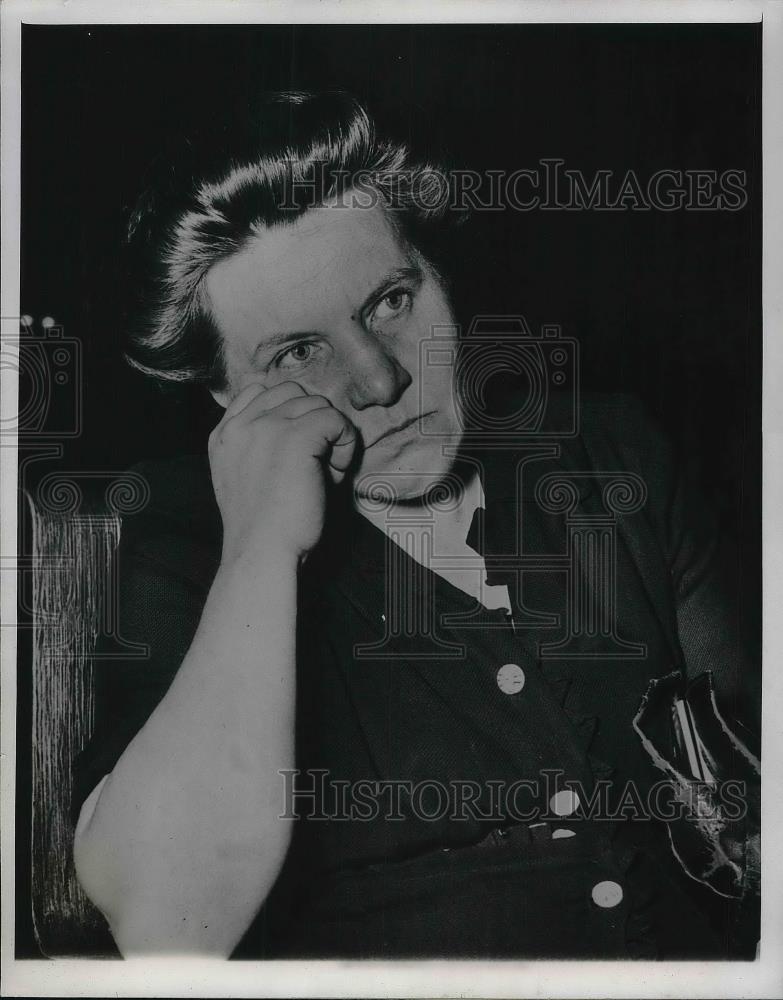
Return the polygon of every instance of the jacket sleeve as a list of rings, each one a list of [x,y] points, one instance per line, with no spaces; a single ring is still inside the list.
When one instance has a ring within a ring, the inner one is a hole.
[[[722,526],[693,469],[699,464],[678,453],[639,400],[626,395],[585,398],[583,436],[594,467],[633,471],[645,481],[648,497],[643,511],[628,520],[628,533],[650,537],[657,554],[642,546],[639,553],[639,571],[658,580],[659,566],[664,576],[662,589],[654,588],[661,618],[672,624],[687,679],[712,670],[719,709],[729,725],[736,728],[738,736],[756,751],[760,730],[761,680],[758,617],[749,605],[759,594],[745,592],[751,579],[739,542]]]
[[[629,397],[615,397],[603,413],[605,433],[615,441],[615,460],[643,477],[649,491],[645,515],[651,524],[667,568],[679,642],[686,676],[690,679],[712,670],[719,708],[729,724],[737,727],[737,734],[756,748],[760,726],[761,677],[759,639],[754,623],[758,618],[747,613],[749,597],[744,591],[741,544],[722,525],[700,484],[694,463],[677,451],[639,401]]]
[[[741,542],[721,529],[721,524],[691,475],[679,463],[674,465],[675,472],[668,521],[667,550],[677,611],[677,625],[687,676],[692,678],[708,670],[712,671],[719,705],[729,721],[743,728],[738,734],[756,744],[760,730],[761,675],[758,637],[752,634],[754,617],[743,614],[750,596],[743,591]]]

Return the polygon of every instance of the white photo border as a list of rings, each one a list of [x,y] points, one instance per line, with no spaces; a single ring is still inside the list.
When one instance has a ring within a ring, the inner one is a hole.
[[[5,0],[0,8],[2,96],[0,139],[2,147],[2,278],[0,308],[3,337],[18,334],[19,290],[21,43],[21,24],[441,23],[474,22],[494,23],[763,22],[763,435],[763,622],[763,852],[762,935],[759,958],[754,962],[690,962],[686,963],[547,961],[363,961],[227,962],[191,958],[117,961],[14,959],[14,857],[16,638],[13,625],[16,613],[16,573],[0,572],[2,619],[2,996],[392,997],[521,997],[779,997],[783,990],[783,872],[775,832],[783,829],[783,671],[775,669],[783,657],[783,641],[776,628],[783,603],[783,402],[783,183],[783,4],[766,0],[677,0],[671,3],[652,0],[516,2],[512,0],[205,0],[65,0]],[[0,448],[2,495],[1,551],[6,569],[16,550],[16,448]],[[2,419],[16,414],[17,389],[13,370],[2,369]]]

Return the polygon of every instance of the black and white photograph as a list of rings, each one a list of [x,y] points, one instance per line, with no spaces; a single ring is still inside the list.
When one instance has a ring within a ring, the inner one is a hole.
[[[780,809],[780,709],[772,531],[775,443],[783,426],[776,382],[770,243],[779,238],[769,166],[770,35],[782,44],[776,4],[619,4],[623,17],[560,3],[498,8],[435,3],[408,17],[387,7],[233,4],[64,5],[9,3],[3,10],[3,960],[19,993],[37,995],[94,995],[94,973],[118,995],[181,995],[192,969],[216,966],[212,996],[527,996],[774,996],[783,983],[777,837],[767,809]],[[220,976],[253,973],[235,993]],[[152,969],[137,988],[122,970]]]

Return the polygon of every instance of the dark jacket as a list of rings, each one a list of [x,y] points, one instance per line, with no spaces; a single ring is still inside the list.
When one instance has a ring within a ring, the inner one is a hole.
[[[615,810],[631,787],[643,801],[660,777],[631,724],[651,679],[680,670],[687,676],[713,670],[723,712],[750,723],[758,709],[758,671],[748,666],[723,572],[714,524],[683,482],[667,445],[631,400],[610,396],[583,402],[580,436],[550,440],[550,455],[531,457],[530,445],[466,446],[464,458],[479,464],[487,498],[480,543],[492,582],[507,582],[514,599],[514,628],[500,612],[480,612],[466,595],[395,549],[398,577],[390,589],[388,541],[336,495],[323,539],[306,564],[301,580],[297,677],[297,788],[317,788],[313,771],[338,781],[475,782],[483,789],[522,780],[576,783],[585,799],[604,781]],[[427,821],[403,805],[404,819],[301,818],[279,882],[237,952],[237,956],[455,956],[729,957],[736,914],[729,904],[685,876],[674,859],[661,821],[589,820],[546,814],[552,786],[540,791],[541,824],[519,823],[512,817],[458,820],[443,815]],[[167,689],[192,640],[220,554],[221,528],[205,455],[140,466],[152,487],[149,506],[124,523],[119,558],[119,626],[122,642],[146,644],[150,655],[99,662],[95,737],[80,761],[76,807],[111,768]],[[428,628],[395,628],[394,593],[401,581],[430,611]],[[524,671],[524,689],[511,698],[498,687],[497,670],[510,662]],[[596,598],[602,577],[584,566],[596,554],[612,567],[611,594]],[[642,496],[609,496],[607,486],[619,472]],[[619,886],[619,902],[596,904],[594,888]],[[584,548],[580,571],[568,571],[570,552]],[[573,484],[565,495],[551,477]],[[319,798],[315,811],[332,812]]]

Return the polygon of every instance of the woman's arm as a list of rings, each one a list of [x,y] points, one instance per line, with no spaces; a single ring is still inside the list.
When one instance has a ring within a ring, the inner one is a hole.
[[[282,865],[290,838],[290,821],[277,818],[283,812],[279,769],[293,766],[295,659],[296,561],[270,547],[263,560],[222,566],[213,583],[194,641],[166,696],[125,752],[103,786],[89,819],[83,811],[75,844],[76,869],[85,890],[105,914],[122,954],[166,950],[229,954],[268,893]]]
[[[291,835],[291,821],[278,819],[283,810],[280,770],[293,767],[297,584],[298,567],[320,536],[323,525],[326,467],[339,479],[353,455],[353,430],[345,417],[320,397],[307,397],[298,386],[288,383],[266,392],[256,383],[238,395],[209,441],[212,476],[223,522],[222,560],[205,605],[195,637],[167,693],[120,758],[100,791],[85,804],[75,838],[76,871],[87,893],[106,916],[123,955],[157,951],[229,954],[259,909],[281,869]]]

